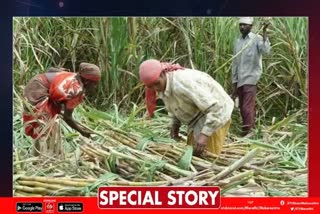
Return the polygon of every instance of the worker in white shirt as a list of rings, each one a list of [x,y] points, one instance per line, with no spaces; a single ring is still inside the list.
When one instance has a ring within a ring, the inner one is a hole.
[[[234,106],[232,99],[225,91],[221,85],[217,82],[207,73],[192,69],[185,68],[177,64],[163,63],[157,60],[151,59],[143,62],[140,66],[139,74],[141,81],[146,85],[146,103],[149,116],[153,115],[156,105],[156,96],[160,97],[164,102],[166,109],[172,117],[171,137],[175,139],[179,138],[179,129],[182,123],[188,125],[188,144],[194,145],[194,154],[199,156],[206,150],[215,154],[220,155],[231,121],[231,116]]]

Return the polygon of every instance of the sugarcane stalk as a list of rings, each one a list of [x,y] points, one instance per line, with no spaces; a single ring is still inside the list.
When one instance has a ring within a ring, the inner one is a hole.
[[[64,179],[58,178],[60,179],[54,178],[39,177],[37,176],[33,177],[27,176],[23,176],[18,180],[35,181],[42,182],[44,183],[57,184],[69,186],[84,187],[88,185],[90,183],[86,182],[74,181],[68,179]]]
[[[294,170],[294,173],[303,174],[304,174],[308,173],[308,169],[306,168],[302,169],[300,169]],[[291,172],[290,170],[289,172]]]
[[[98,135],[102,137],[103,137],[105,136],[101,133],[97,131],[92,129],[85,125],[81,123],[78,124],[92,133]]]
[[[95,147],[94,147],[88,143],[85,143],[86,149],[90,150],[90,151],[98,156],[103,156],[101,157],[108,156],[111,154],[99,148]]]
[[[173,186],[180,185],[180,184],[190,180],[192,180],[198,176],[201,176],[209,172],[209,173],[213,173],[209,170],[211,169],[205,169],[205,170],[198,172],[199,173],[189,175],[189,176],[178,179],[177,179],[173,181],[168,184],[169,186]]]
[[[166,154],[164,155],[160,155],[161,159],[168,161],[168,163],[176,165],[179,159],[179,156],[174,156],[170,154]]]
[[[98,155],[90,150],[91,149],[87,149],[89,148],[81,145],[80,148],[81,150],[92,158],[93,157],[97,157]],[[101,156],[100,158],[102,158]]]
[[[217,155],[210,152],[206,152],[205,156],[208,158],[211,158],[215,160],[216,162],[220,162],[222,164],[227,164],[227,166],[230,162],[230,158],[223,157],[225,156],[223,154]]]
[[[296,189],[300,189],[298,188],[302,189],[306,189],[306,187],[302,186],[293,185],[289,184],[289,185],[284,182],[280,184],[276,184],[273,186],[280,188],[286,188],[290,189],[291,187],[291,190]]]
[[[108,181],[109,186],[110,185],[119,186],[158,186],[163,185],[168,183],[168,181],[163,181],[147,182],[140,182],[126,181],[128,182],[120,181]]]
[[[171,182],[175,180],[175,179],[168,175],[167,175],[164,173],[157,171],[154,173],[159,176],[161,178],[162,178],[167,181]]]
[[[115,146],[124,145],[118,141],[117,141],[111,137],[107,135],[105,135],[104,140],[105,138],[107,142],[111,144],[111,146]]]
[[[208,178],[211,178],[216,175],[216,173],[210,169],[208,171],[204,172],[201,173],[194,177],[194,180],[200,180]]]
[[[50,184],[40,182],[36,181],[25,181],[21,180],[17,182],[19,183],[19,184],[23,186],[36,187],[42,187],[48,189],[54,190],[58,190],[63,188],[63,186]]]
[[[251,145],[250,143],[246,142],[235,142],[237,143],[225,144],[223,147],[223,151],[224,149],[235,148],[239,148],[239,147],[241,148],[246,147],[250,147]]]
[[[80,148],[81,150],[89,155],[94,158],[95,157],[102,158],[102,156],[94,150],[86,146],[80,146]]]
[[[30,193],[35,193],[48,194],[50,191],[48,189],[41,187],[29,187],[17,185],[15,185],[14,188],[16,190],[18,190]]]
[[[260,166],[254,166],[250,164],[245,164],[242,168],[242,169],[253,170],[254,170],[254,174],[257,176],[258,175],[270,175],[277,176],[277,175],[282,177],[286,175],[287,174],[283,171],[273,171],[259,167]]]
[[[20,190],[21,191],[15,191],[14,196],[23,197],[43,197],[43,196],[42,194],[38,194],[32,193],[24,192]]]
[[[221,172],[215,176],[211,178],[211,181],[215,181],[219,180],[223,178],[229,174],[243,166],[244,164],[248,162],[258,154],[259,150],[258,148],[255,148],[238,161],[234,162],[231,166],[227,167]]]
[[[124,135],[128,134],[124,131],[117,128],[115,128],[114,124],[110,124],[109,122],[105,120],[105,121],[102,122],[107,125],[109,129],[115,132],[117,132]],[[106,133],[105,131],[104,134]]]
[[[134,144],[137,144],[138,143],[137,138],[134,138],[130,137],[126,134],[119,133],[118,136]]]
[[[87,173],[89,172],[80,170],[79,169],[78,174],[79,176],[83,178],[83,177],[86,178],[92,178],[92,176]]]
[[[270,161],[276,160],[280,158],[280,155],[274,155],[272,154],[266,157],[261,159],[262,160],[256,161],[254,161],[250,164],[255,165],[260,165],[265,164]]]
[[[88,171],[88,174],[92,176],[93,177],[97,177],[99,175],[97,174],[92,170],[90,168]]]
[[[128,178],[128,176],[133,177],[134,173],[133,175],[132,173],[127,171],[126,169],[122,168],[118,169],[117,170],[117,174],[118,174],[126,178]]]
[[[217,185],[224,188],[228,188],[228,187],[233,185],[233,183],[243,180],[243,179],[246,180],[250,179],[253,176],[254,172],[252,171],[247,171],[240,173],[231,177],[221,180],[217,182]]]
[[[198,172],[195,167],[194,167],[192,163],[191,162],[190,167],[191,171],[195,173],[199,173]]]
[[[105,173],[108,172],[104,169],[103,169],[91,162],[88,163],[84,161],[81,161],[81,164],[84,166],[86,166],[90,168],[91,169],[97,170],[97,171],[101,173]]]
[[[17,148],[14,148],[14,155],[15,159],[14,162],[18,164],[14,165],[15,167],[16,165],[17,172],[20,172],[22,170],[21,163],[24,163],[19,161],[20,160],[19,156],[19,152],[18,152]]]
[[[220,156],[223,156],[224,158],[228,158],[236,160],[236,159],[240,159],[240,158],[244,156],[242,155],[240,155],[234,154],[225,153]]]
[[[222,150],[222,154],[226,153],[231,154],[236,154],[241,156],[245,155],[248,151],[249,147],[247,148],[243,148],[245,149],[239,148],[226,148]]]
[[[97,196],[97,193],[95,192],[90,192],[88,195],[88,196],[95,197]]]
[[[221,194],[223,195],[232,189],[239,186],[240,185],[247,182],[247,180],[249,179],[246,178],[236,181],[233,182],[228,185],[227,185],[222,188],[221,189]]]
[[[184,176],[187,176],[192,174],[192,172],[184,170],[181,169],[173,165],[166,163],[164,164],[164,168],[168,170]],[[145,161],[134,157],[130,156],[127,155],[119,152],[111,148],[110,149],[111,153],[115,154],[117,156],[122,158],[126,158],[138,163],[142,163]]]
[[[81,178],[66,178],[64,179],[69,179],[76,182],[92,183],[96,182],[98,180],[95,178],[87,178],[85,179]]]
[[[123,163],[119,163],[117,166],[120,168],[124,169],[129,173],[134,174],[138,171],[137,170]]]
[[[266,182],[271,183],[277,184],[277,185],[281,184],[285,184],[286,183],[277,179],[268,178],[260,175],[258,176],[256,176],[255,179]]]
[[[176,166],[169,163],[165,163],[164,166],[164,168],[170,171],[172,171],[182,175],[187,176],[194,173],[191,172],[186,170],[183,170]],[[151,160],[157,160],[157,158],[155,156],[141,152],[142,151],[135,150],[131,148],[128,148],[128,150],[134,153],[136,153],[140,156],[144,156]]]
[[[107,131],[106,134],[125,145],[129,146],[133,148],[135,148],[137,144],[138,143],[132,140],[133,139],[123,137],[123,135],[117,134],[113,133],[115,132]]]

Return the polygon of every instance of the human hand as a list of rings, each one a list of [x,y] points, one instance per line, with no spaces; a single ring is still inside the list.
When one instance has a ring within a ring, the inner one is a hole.
[[[85,130],[81,130],[80,132],[82,136],[87,137],[85,138],[90,138],[92,133],[92,132]]]
[[[146,111],[144,115],[143,114],[143,119],[146,120],[151,120],[152,119],[152,115],[151,117],[147,111]]]
[[[267,17],[263,19],[263,24],[262,22],[263,28],[263,30],[265,33],[269,25],[271,25],[271,21],[270,23],[271,20],[271,17]]]
[[[233,83],[233,89],[231,95],[231,97],[234,101],[237,96],[238,98],[238,94],[237,83]]]
[[[263,24],[263,32],[266,32],[267,29],[270,24],[270,22],[266,22],[264,23]]]
[[[237,96],[238,98],[238,94],[236,90],[233,90],[231,94],[231,97],[234,101],[236,98]]]
[[[207,147],[208,140],[208,136],[205,135],[201,133],[198,137],[196,141],[195,140],[194,151],[194,155],[199,156],[204,152]]]
[[[181,139],[181,137],[179,135],[179,128],[181,128],[177,125],[173,124],[170,131],[170,137],[176,141],[180,141]]]

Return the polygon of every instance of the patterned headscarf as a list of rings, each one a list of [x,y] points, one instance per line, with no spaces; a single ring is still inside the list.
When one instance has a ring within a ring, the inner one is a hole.
[[[94,65],[95,64],[85,63],[81,63],[79,67],[79,72],[81,77],[87,79],[91,81],[99,81],[101,78],[101,72],[98,66]]]
[[[139,72],[140,79],[144,84],[146,87],[145,89],[146,101],[147,110],[150,117],[152,116],[156,108],[156,91],[152,90],[153,89],[148,88],[149,85],[150,86],[158,80],[162,72],[170,72],[178,70],[184,69],[183,67],[178,64],[166,63],[162,63],[159,61],[154,59],[150,59],[145,61],[140,65]]]

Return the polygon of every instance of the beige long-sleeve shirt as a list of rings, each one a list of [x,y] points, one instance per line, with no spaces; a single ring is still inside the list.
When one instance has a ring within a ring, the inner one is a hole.
[[[167,82],[165,92],[159,93],[159,97],[163,100],[167,110],[173,118],[173,121],[180,121],[185,124],[189,125],[189,131],[193,130],[196,127],[200,127],[198,132],[210,136],[219,128],[223,126],[231,117],[234,105],[233,101],[220,84],[213,79],[209,74],[197,70],[189,69],[185,69],[167,73]]]

